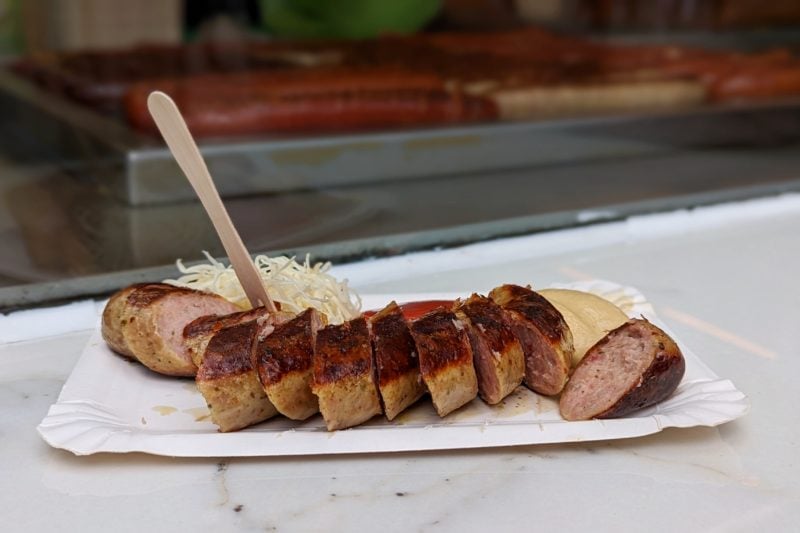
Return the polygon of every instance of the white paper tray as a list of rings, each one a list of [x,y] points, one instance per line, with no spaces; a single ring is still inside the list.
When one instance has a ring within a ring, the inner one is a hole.
[[[48,444],[82,455],[104,452],[142,452],[159,455],[190,457],[276,456],[452,449],[616,439],[647,435],[669,427],[715,426],[742,416],[748,409],[747,397],[728,380],[718,378],[687,346],[676,339],[686,358],[686,375],[673,396],[666,401],[622,419],[567,422],[560,417],[556,400],[543,397],[521,387],[497,406],[490,407],[478,399],[441,420],[426,397],[390,423],[378,417],[359,427],[327,433],[320,415],[301,423],[279,417],[240,432],[220,433],[209,419],[205,402],[192,381],[159,376],[111,352],[102,341],[98,327],[57,399],[37,429]],[[602,281],[557,285],[593,292],[615,302],[630,316],[642,315],[667,330],[638,290]],[[365,309],[381,307],[392,299],[402,301],[448,298],[468,295],[438,294],[363,295]]]

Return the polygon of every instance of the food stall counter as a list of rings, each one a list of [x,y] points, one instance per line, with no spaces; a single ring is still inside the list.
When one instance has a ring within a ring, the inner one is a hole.
[[[536,529],[692,531],[792,530],[800,518],[800,467],[796,460],[800,438],[792,396],[800,364],[796,356],[799,252],[796,229],[800,223],[800,196],[786,195],[634,217],[625,220],[335,266],[333,272],[362,294],[481,293],[501,283],[531,284],[538,288],[555,284],[606,280],[638,289],[682,346],[690,348],[707,367],[741,391],[750,409],[743,416],[722,425],[664,428],[642,437],[464,449],[325,455],[172,457],[141,453],[98,453],[78,455],[48,446],[36,429],[53,405],[96,328],[103,302],[86,300],[59,307],[23,311],[0,317],[0,361],[4,454],[2,459],[5,531],[106,530],[111,523],[120,530],[170,529],[288,531],[429,530],[456,531]],[[150,404],[142,419],[156,426],[191,415]],[[105,437],[88,433],[93,446],[103,449]],[[188,382],[172,382],[176,390],[194,386]],[[328,437],[333,447],[338,432]]]

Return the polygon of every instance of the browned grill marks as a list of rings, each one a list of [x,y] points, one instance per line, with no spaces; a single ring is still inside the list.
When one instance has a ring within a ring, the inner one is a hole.
[[[110,343],[123,353],[131,355],[150,369],[163,374],[181,376],[194,376],[198,370],[182,335],[184,327],[199,316],[228,314],[237,310],[236,306],[218,295],[164,284],[139,284],[124,289],[112,297],[104,315],[104,334]]]
[[[320,410],[329,430],[346,428],[363,422],[375,415],[382,413],[373,371],[372,354],[367,323],[365,318],[361,317],[339,325],[329,326],[318,331],[313,364],[313,391],[318,397]]]
[[[269,313],[264,306],[258,308],[242,311],[220,316],[212,315],[199,317],[186,325],[183,331],[183,335],[185,339],[189,339],[215,333],[224,328],[237,324],[246,322],[267,316]]]
[[[536,292],[524,287],[506,284],[493,290],[490,294],[495,301],[506,309],[514,312],[535,323],[540,332],[553,342],[560,342],[564,335],[567,327],[562,315],[558,311],[550,302]]]
[[[189,294],[196,294],[198,291],[191,289],[160,283],[143,283],[134,285],[135,290],[130,293],[127,299],[127,303],[133,307],[146,307],[158,300],[168,295],[180,293]]]
[[[199,367],[209,341],[214,334],[225,328],[238,324],[256,320],[271,323],[274,318],[264,306],[253,309],[220,316],[216,315],[203,316],[196,319],[185,326],[183,330],[183,342],[195,365]]]
[[[203,395],[209,407],[212,419],[223,432],[240,429],[265,420],[278,413],[267,397],[257,377],[254,364],[254,352],[260,330],[263,326],[255,320],[223,329],[215,334],[208,343],[196,380],[198,388]]]
[[[452,311],[440,309],[426,314],[411,323],[411,333],[417,347],[422,378],[429,391],[438,414],[444,416],[475,398],[478,391],[477,379],[472,361],[472,352],[465,328]]]
[[[561,392],[568,379],[574,350],[572,335],[562,315],[543,297],[528,288],[512,285],[503,285],[490,291],[490,298],[506,310],[511,321],[512,330],[520,342],[525,356],[525,384],[534,391],[546,395],[555,395]]]
[[[524,376],[524,358],[520,342],[513,333],[510,323],[505,311],[487,297],[473,295],[458,307],[456,313],[468,327],[467,330],[473,353],[473,359],[478,379],[480,397],[489,404],[497,404],[521,383]]]
[[[291,320],[276,327],[275,331],[259,342],[256,353],[257,367],[259,378],[268,396],[280,413],[290,418],[301,420],[307,418],[319,410],[317,398],[312,394],[313,360],[317,331],[322,323],[319,314],[316,310],[310,308]]]
[[[391,302],[388,306],[370,318],[370,329],[378,384],[386,416],[390,420],[421,397],[426,391],[421,379],[415,344],[402,310],[395,302]]]
[[[252,347],[257,331],[257,322],[251,321],[246,323],[232,326],[213,336],[207,346],[203,364],[197,378],[207,380],[252,371],[254,367],[250,358]]]
[[[266,385],[273,384],[281,380],[287,373],[307,371],[312,368],[314,347],[317,329],[319,329],[320,320],[316,310],[309,308],[293,319],[277,327],[273,333],[262,340],[258,349],[258,367],[262,382]]]

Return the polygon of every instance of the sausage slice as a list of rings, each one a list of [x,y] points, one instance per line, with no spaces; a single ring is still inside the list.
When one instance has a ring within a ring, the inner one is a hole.
[[[196,377],[196,383],[210,410],[212,420],[222,432],[235,431],[262,421],[276,415],[277,411],[266,395],[258,379],[253,361],[257,338],[262,327],[257,320],[235,325],[218,331],[209,342]]]
[[[387,419],[391,421],[401,412],[420,398],[426,390],[421,377],[416,347],[402,309],[394,302],[392,302],[369,319],[370,330],[377,374],[377,381]]]
[[[290,419],[303,420],[320,411],[317,397],[312,393],[313,369],[313,358],[317,333],[323,323],[316,309],[309,308],[293,319],[277,326],[274,331],[259,342],[256,352],[256,362],[259,379],[267,395],[279,412]]]
[[[411,322],[410,330],[416,345],[419,357],[421,376],[431,395],[434,406],[439,416],[443,417],[474,399],[478,392],[478,384],[473,362],[472,352],[465,326],[452,311],[445,309],[437,309]]]
[[[529,288],[507,284],[493,289],[488,296],[509,313],[514,333],[520,341],[525,357],[525,384],[535,392],[545,395],[555,395],[561,392],[569,377],[571,362],[574,350],[572,334],[560,312],[546,299]]]
[[[474,294],[456,309],[457,316],[466,324],[473,355],[474,364],[478,379],[479,393],[482,399],[490,405],[497,404],[520,385],[524,377],[525,366],[524,357],[520,343],[514,334],[509,320],[502,308],[488,298]]]
[[[206,348],[209,341],[215,334],[224,328],[258,319],[265,319],[271,315],[264,306],[252,309],[224,315],[214,315],[202,316],[192,321],[185,326],[183,332],[184,344],[194,364],[199,368]]]
[[[104,311],[104,321],[111,324],[103,328],[104,337],[111,347],[125,354],[131,354],[143,364],[152,370],[162,374],[180,376],[195,376],[197,369],[183,341],[183,330],[188,323],[203,315],[225,315],[239,310],[234,304],[215,294],[158,283],[136,285],[125,289],[112,298]]]
[[[575,370],[560,399],[560,409],[562,417],[567,420],[585,420],[593,418],[616,418],[662,401],[672,394],[680,382],[685,372],[685,360],[678,346],[666,333],[645,319],[632,319],[611,332],[592,347]]]
[[[343,324],[326,327],[318,331],[313,364],[313,385],[312,390],[318,398],[320,411],[329,431],[343,429],[360,424],[381,413],[381,409],[377,387],[375,382],[371,348],[367,323],[363,316]]]

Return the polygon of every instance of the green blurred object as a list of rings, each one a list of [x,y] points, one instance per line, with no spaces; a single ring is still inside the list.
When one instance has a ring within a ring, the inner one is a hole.
[[[21,51],[22,45],[20,4],[19,0],[0,0],[0,57],[7,55],[12,55]]]
[[[358,39],[374,37],[386,33],[412,33],[417,31],[430,21],[438,12],[441,6],[441,0],[261,0],[261,12],[266,27],[272,34],[283,37],[304,38],[339,38]]]

